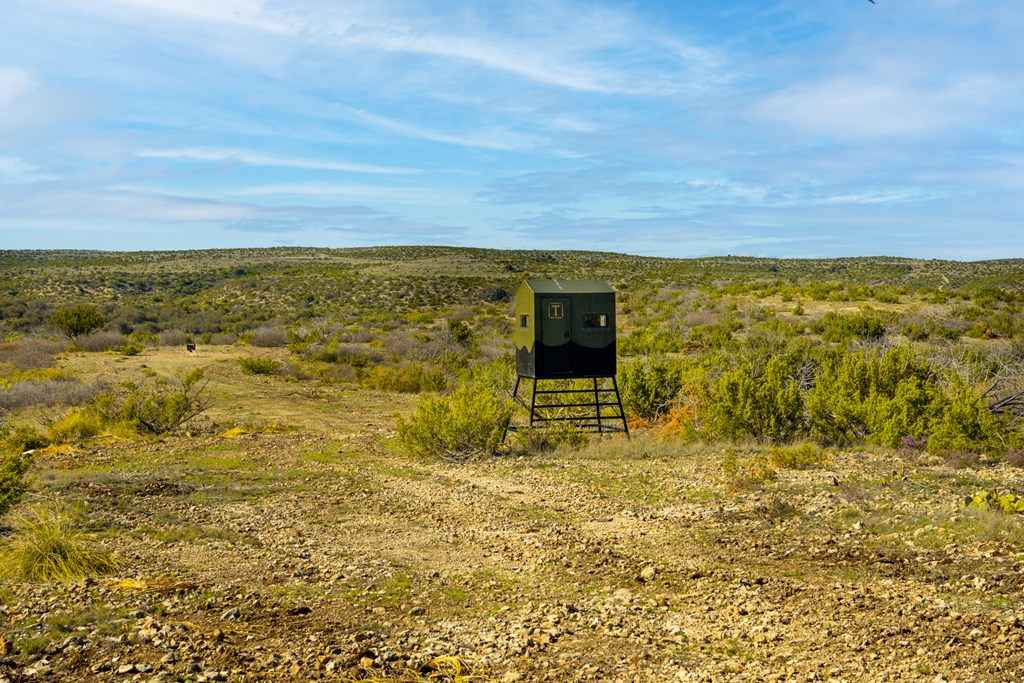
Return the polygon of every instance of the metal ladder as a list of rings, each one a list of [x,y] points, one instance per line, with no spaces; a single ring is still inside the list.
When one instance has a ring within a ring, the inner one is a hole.
[[[532,377],[532,389],[529,403],[519,396],[519,388],[523,377],[517,376],[512,395],[514,401],[529,411],[529,427],[542,427],[559,422],[571,422],[578,429],[603,433],[607,432],[624,433],[629,437],[629,431],[615,377],[601,378],[592,376],[593,388],[570,388],[538,389],[538,381],[567,382],[561,379],[541,380]],[[511,431],[517,431],[518,427],[510,422],[506,427],[504,438]],[[568,397],[585,395],[592,400],[570,401]],[[611,387],[606,387],[599,385],[599,379],[611,379]]]

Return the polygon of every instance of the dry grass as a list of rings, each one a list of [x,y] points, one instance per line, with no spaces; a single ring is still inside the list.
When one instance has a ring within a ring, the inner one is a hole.
[[[82,524],[81,514],[63,505],[39,504],[13,515],[11,521],[15,534],[0,550],[0,576],[9,579],[38,582],[68,581],[108,572],[116,568],[116,561],[108,552],[91,548],[92,540]]]
[[[471,659],[455,656],[444,656],[433,659],[419,671],[409,671],[393,675],[381,677],[371,674],[367,677],[358,679],[350,678],[342,679],[346,683],[485,683],[490,680],[482,674],[477,673],[481,668],[479,664]]]

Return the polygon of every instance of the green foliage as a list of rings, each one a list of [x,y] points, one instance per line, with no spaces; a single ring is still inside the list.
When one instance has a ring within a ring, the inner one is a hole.
[[[551,452],[561,448],[578,449],[586,445],[589,441],[589,435],[584,431],[577,428],[570,422],[556,422],[554,426],[541,428],[535,427],[520,426],[511,434],[511,443],[516,450],[528,453],[540,453]]]
[[[884,336],[892,316],[869,308],[855,313],[839,313],[832,311],[827,312],[820,318],[812,322],[809,327],[814,332],[821,335],[821,340],[828,342],[847,342],[854,339],[867,340],[877,340]]]
[[[727,486],[735,490],[746,490],[760,488],[766,483],[777,480],[778,474],[764,455],[758,454],[748,458],[741,457],[737,451],[730,449],[723,456],[721,465]]]
[[[83,304],[57,310],[51,317],[51,324],[72,339],[89,333],[105,325],[105,318],[94,306]]]
[[[94,412],[99,418],[101,425],[129,424],[141,432],[161,434],[174,430],[206,411],[211,402],[207,391],[208,384],[201,369],[195,369],[185,373],[177,373],[170,378],[150,377],[140,382],[127,382],[122,385],[122,391],[117,393],[109,392],[99,396],[93,405],[84,412]]]
[[[725,373],[712,387],[710,399],[705,409],[711,436],[735,440],[751,437],[758,440],[778,443],[790,440],[802,430],[804,419],[803,397],[788,365],[778,357],[772,356],[760,367],[748,361]]]
[[[733,340],[733,333],[741,328],[741,324],[733,319],[725,319],[713,324],[696,325],[691,328],[689,336],[690,340],[713,349],[720,349],[729,345]]]
[[[993,491],[988,491],[969,496],[965,500],[965,504],[969,507],[980,510],[997,510],[1010,513],[1024,514],[1024,500],[1011,493],[1004,493],[1000,494]]]
[[[7,513],[12,507],[18,503],[28,488],[28,483],[26,479],[26,474],[31,463],[32,459],[31,455],[20,453],[11,453],[0,456],[0,497],[0,517]]]
[[[26,425],[20,425],[0,424],[0,455],[20,455],[26,451],[47,445],[47,440],[31,427]]]
[[[474,334],[472,329],[463,320],[449,319],[447,322],[447,326],[454,338],[456,342],[464,346],[471,346],[474,340]]]
[[[966,386],[960,376],[953,376],[947,398],[944,402],[940,413],[934,422],[928,441],[928,452],[940,454],[967,453],[1001,454],[1011,447],[1020,445],[1022,441],[1021,432],[1011,426],[1006,418],[992,413],[980,394]]]
[[[769,458],[771,464],[777,467],[788,469],[810,469],[820,467],[827,463],[829,454],[815,444],[805,443],[797,446],[788,447],[778,446],[772,446]]]
[[[416,393],[422,391],[443,391],[447,386],[448,381],[444,372],[438,369],[430,369],[418,363],[400,367],[393,367],[374,365],[360,372],[358,382],[363,388],[380,391],[407,393]]]
[[[104,431],[104,421],[101,415],[91,408],[73,408],[49,424],[46,437],[51,443],[62,444],[85,440],[96,436]]]
[[[142,342],[135,340],[131,340],[120,344],[117,348],[117,352],[124,356],[133,356],[138,355],[146,348]]]
[[[479,452],[490,453],[498,447],[513,411],[514,404],[510,401],[499,397],[487,389],[462,384],[449,395],[426,395],[420,399],[412,416],[407,420],[400,418],[398,424],[398,437],[404,448],[411,453],[428,456],[463,456]]]
[[[927,435],[933,418],[938,413],[942,399],[937,373],[909,347],[896,347],[879,354],[869,354],[863,351],[852,353],[833,351],[821,353],[814,387],[808,391],[806,402],[811,433],[832,443],[847,444],[863,439],[893,447],[901,446],[903,436],[922,438]]]
[[[273,358],[265,357],[238,357],[237,361],[241,371],[244,375],[272,375],[277,374],[281,367],[281,363]]]
[[[15,534],[0,550],[0,576],[12,579],[37,582],[66,581],[108,572],[116,568],[116,562],[108,552],[91,549],[92,540],[85,531],[80,515],[66,506],[40,505],[32,508],[23,514],[15,516],[13,523]]]
[[[683,369],[681,363],[662,358],[645,357],[631,360],[621,365],[617,379],[624,408],[628,414],[647,420],[656,420],[677,396],[683,385]]]
[[[633,332],[619,341],[619,352],[628,355],[642,355],[672,353],[679,352],[683,347],[685,342],[683,333],[679,329],[658,327],[644,327]]]

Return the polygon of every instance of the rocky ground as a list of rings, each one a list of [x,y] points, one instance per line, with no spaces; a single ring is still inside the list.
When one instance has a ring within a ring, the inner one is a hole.
[[[63,585],[6,585],[0,610],[0,681],[214,681],[386,679],[416,671],[426,678],[456,663],[491,681],[1008,681],[1024,679],[1024,609],[1019,600],[1024,571],[1019,516],[968,510],[962,498],[977,489],[1020,485],[1019,471],[1004,467],[959,471],[940,463],[911,463],[895,455],[836,454],[820,469],[779,471],[778,479],[738,488],[722,474],[721,453],[690,450],[642,436],[597,444],[576,453],[511,457],[458,463],[411,459],[394,452],[373,424],[363,433],[330,436],[311,432],[184,436],[159,441],[102,443],[36,458],[37,491],[49,497],[82,501],[97,530],[96,543],[112,551],[121,562],[116,573]]]
[[[826,463],[807,469],[765,465],[756,449],[737,449],[727,469],[722,449],[687,446],[643,433],[596,442],[578,451],[449,462],[403,456],[394,444],[394,420],[413,403],[410,397],[309,386],[273,379],[240,379],[232,350],[196,359],[145,355],[102,370],[119,373],[136,361],[164,371],[167,363],[202,362],[221,389],[207,429],[157,440],[104,440],[36,453],[33,505],[54,500],[82,508],[96,547],[110,551],[120,562],[115,572],[70,583],[0,585],[0,681],[128,681],[439,680],[484,681],[914,681],[974,683],[1024,680],[1024,515],[967,508],[964,498],[980,491],[1024,492],[1024,469],[939,460],[920,453],[831,453]],[[75,363],[109,363],[101,354],[82,355]]]

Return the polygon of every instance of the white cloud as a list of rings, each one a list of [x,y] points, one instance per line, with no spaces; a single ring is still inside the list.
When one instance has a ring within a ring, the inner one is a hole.
[[[322,200],[339,199],[365,201],[371,200],[379,202],[404,204],[449,206],[458,203],[465,203],[467,199],[452,192],[439,191],[435,188],[417,187],[400,187],[369,185],[358,185],[316,182],[260,185],[243,188],[233,192],[235,196],[259,197],[280,196],[294,196],[315,197]]]
[[[178,149],[144,149],[137,152],[137,157],[152,158],[220,162],[233,162],[256,166],[282,167],[373,174],[406,174],[417,173],[414,169],[322,160],[296,157],[279,156],[242,150],[214,148],[182,148]]]
[[[979,122],[979,117],[985,117],[986,107],[1006,86],[989,76],[975,75],[953,78],[942,84],[924,84],[908,76],[890,75],[875,69],[873,73],[842,76],[794,86],[767,96],[754,107],[753,115],[764,121],[787,127],[809,136],[823,136],[838,139],[874,139],[894,136],[929,137],[952,127]]]
[[[18,157],[0,155],[0,180],[5,180],[9,182],[19,182],[21,183],[55,179],[56,176],[43,172],[39,167]]]
[[[378,115],[368,111],[347,107],[339,107],[338,111],[379,130],[419,139],[466,147],[509,151],[533,148],[542,142],[539,138],[509,130],[502,127],[492,127],[467,133],[445,133],[395,119]]]
[[[32,73],[28,70],[23,68],[7,66],[0,66],[0,108],[8,106],[18,98],[30,91],[35,85]]]
[[[267,32],[293,35],[302,30],[302,24],[282,17],[275,17],[268,12],[264,3],[259,0],[107,0],[103,3],[79,3],[85,6],[89,6],[96,11],[123,18],[123,10],[133,10],[140,13],[158,14],[191,22],[210,23],[254,29]]]

